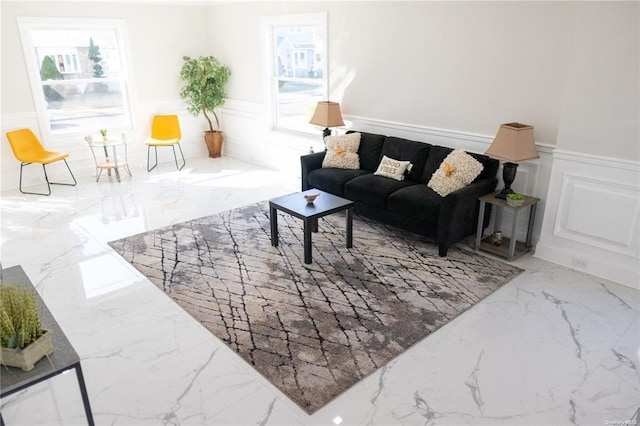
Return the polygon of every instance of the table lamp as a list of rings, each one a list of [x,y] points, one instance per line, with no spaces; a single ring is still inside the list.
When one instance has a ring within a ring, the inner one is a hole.
[[[515,178],[518,166],[517,162],[539,158],[535,144],[533,126],[515,122],[501,125],[495,138],[485,154],[493,158],[506,161],[503,165],[503,175],[504,187],[496,196],[497,198],[506,199],[507,194],[513,193],[511,186]]]
[[[327,101],[318,101],[315,111],[309,123],[324,127],[323,134],[323,139],[331,134],[329,127],[343,126],[344,122],[342,116],[339,103]]]

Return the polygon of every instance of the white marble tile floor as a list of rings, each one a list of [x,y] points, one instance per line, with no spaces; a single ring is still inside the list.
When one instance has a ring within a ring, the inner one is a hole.
[[[637,424],[640,404],[640,293],[633,289],[526,256],[515,261],[525,272],[309,417],[305,413],[110,249],[108,241],[300,190],[297,179],[230,158],[188,159],[186,168],[178,173],[169,162],[148,174],[144,169],[132,169],[133,177],[124,176],[122,183],[104,176],[97,184],[92,176],[79,177],[78,187],[53,186],[51,197],[23,195],[16,190],[1,192],[1,260],[4,267],[21,264],[81,357],[96,425],[417,425],[590,425]],[[1,411],[7,425],[86,425],[75,374],[65,374],[1,400]]]

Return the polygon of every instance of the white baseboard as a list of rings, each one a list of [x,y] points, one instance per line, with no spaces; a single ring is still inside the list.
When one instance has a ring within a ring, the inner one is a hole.
[[[548,245],[544,239],[538,243],[535,250],[535,257],[563,266],[628,286],[640,290],[640,276],[638,270],[638,265],[627,259],[621,259],[616,264],[612,264],[610,258],[592,254],[584,251],[579,250],[574,252],[565,247],[556,247]]]

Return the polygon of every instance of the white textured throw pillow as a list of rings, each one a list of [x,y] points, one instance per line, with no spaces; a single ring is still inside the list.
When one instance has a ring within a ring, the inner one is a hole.
[[[338,136],[328,136],[324,139],[326,147],[326,151],[322,166],[323,168],[360,169],[359,157],[357,153],[360,143],[361,133],[351,133]]]
[[[399,181],[404,180],[404,174],[407,169],[410,165],[410,161],[401,161],[393,159],[384,155],[381,161],[377,170],[374,174],[392,178]]]
[[[469,185],[483,170],[483,165],[470,155],[462,150],[454,150],[447,156],[433,175],[427,186],[432,189],[441,196],[446,196],[450,193]]]

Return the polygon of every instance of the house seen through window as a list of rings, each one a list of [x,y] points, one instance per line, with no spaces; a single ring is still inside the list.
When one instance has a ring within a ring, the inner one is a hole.
[[[68,20],[21,18],[19,22],[35,101],[43,128],[53,135],[93,133],[102,128],[113,129],[126,129],[132,127],[129,101],[128,80],[123,51],[123,23],[118,21],[106,22],[101,20],[92,24],[89,19],[78,22]]]
[[[322,14],[279,17],[266,22],[266,34],[268,38],[268,56],[274,124],[274,128],[306,132],[314,132],[314,127],[308,123],[317,102],[325,98],[326,86],[326,16]]]

